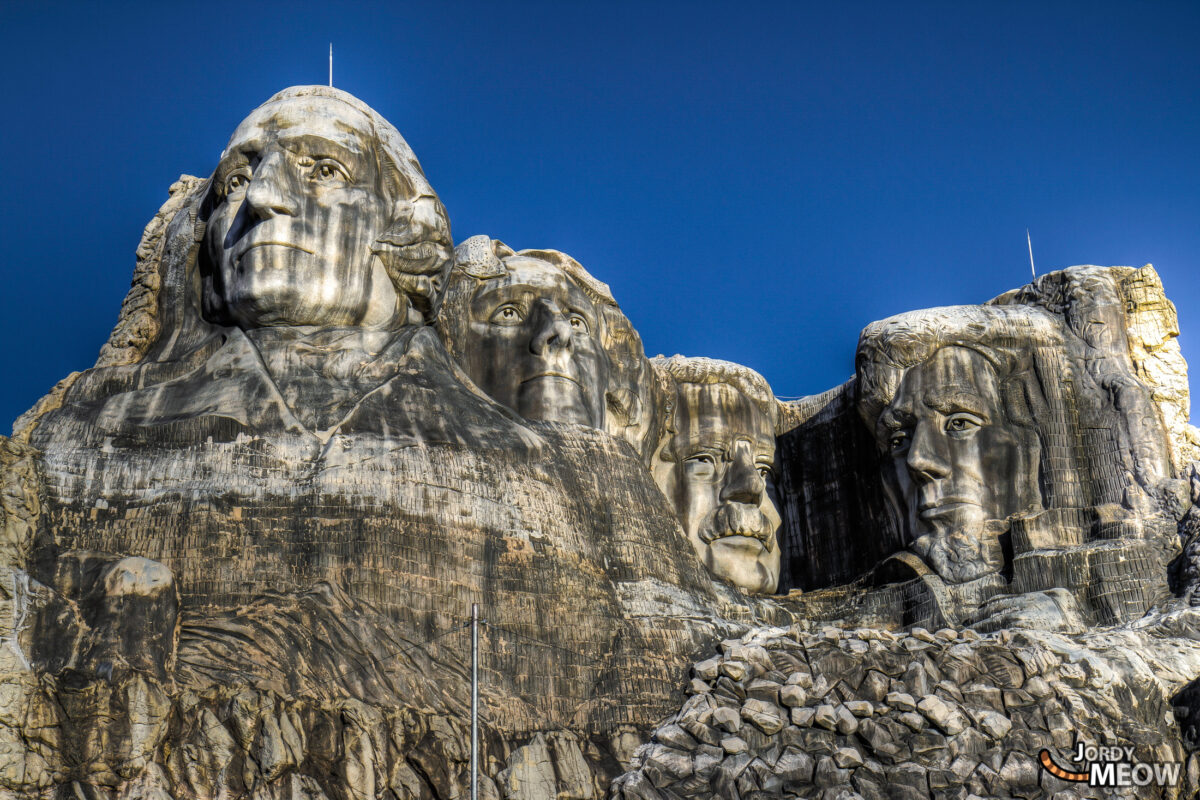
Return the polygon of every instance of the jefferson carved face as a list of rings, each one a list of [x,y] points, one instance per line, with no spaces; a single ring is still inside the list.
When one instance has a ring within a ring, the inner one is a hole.
[[[395,315],[399,299],[380,261],[372,255],[371,244],[387,226],[389,203],[385,198],[370,120],[361,112],[338,99],[316,96],[288,98],[261,106],[237,127],[212,178],[217,203],[206,228],[205,242],[228,316],[242,327],[281,326],[346,326],[383,324]]]
[[[933,564],[944,577],[963,581],[994,569],[995,550],[988,547],[984,530],[987,520],[1001,520],[1040,502],[1037,486],[1038,444],[1034,433],[1007,420],[995,369],[977,350],[961,347],[945,347],[905,374],[891,403],[879,418],[877,434],[890,456],[891,474],[906,525],[918,551],[933,549],[936,561],[944,555],[950,562]],[[958,541],[958,564],[937,543]],[[971,542],[983,563],[973,563]]]
[[[751,593],[771,593],[777,589],[780,567],[780,550],[775,536],[782,521],[766,488],[774,469],[775,439],[772,421],[757,405],[731,385],[723,383],[700,384],[680,382],[676,391],[675,430],[652,467],[657,483],[673,503],[683,527],[696,552],[709,571]]]
[[[602,426],[609,365],[600,342],[602,321],[594,303],[572,278],[556,266],[540,260],[516,256],[505,259],[507,274],[482,282],[468,303],[469,323],[462,332],[461,362],[473,381],[491,397],[529,419],[580,424],[598,428]]]

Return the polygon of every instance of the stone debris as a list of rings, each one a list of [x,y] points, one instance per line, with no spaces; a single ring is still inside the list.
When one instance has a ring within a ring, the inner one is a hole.
[[[681,713],[658,728],[652,742],[635,752],[631,770],[613,782],[612,798],[831,798],[1052,798],[1059,800],[1092,796],[1046,773],[1037,762],[1043,747],[1062,765],[1069,765],[1075,741],[1130,743],[1139,759],[1185,762],[1179,787],[1126,787],[1105,798],[1191,798],[1200,788],[1200,759],[1183,748],[1170,705],[1190,674],[1200,674],[1200,639],[1167,641],[1162,634],[1200,624],[1200,612],[1180,608],[1122,627],[1070,635],[1019,629],[986,635],[946,629],[908,633],[792,630],[752,631],[743,638],[762,652],[750,660],[737,644],[724,643],[724,655],[696,664],[696,675],[722,671],[722,658],[759,665],[763,672],[724,693],[711,691],[691,693]],[[765,683],[779,684],[778,703],[766,699]],[[719,741],[719,748],[701,744],[706,731]],[[824,673],[821,664],[839,664],[835,673]],[[961,677],[955,682],[944,677],[955,670]]]

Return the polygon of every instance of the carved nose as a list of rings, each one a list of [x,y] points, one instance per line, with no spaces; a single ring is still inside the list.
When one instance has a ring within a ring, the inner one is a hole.
[[[906,458],[906,466],[914,480],[926,482],[947,477],[950,473],[948,462],[939,451],[939,444],[929,425],[920,424],[913,430],[912,438]]]
[[[543,308],[539,328],[532,340],[530,346],[533,353],[543,355],[546,351],[555,349],[568,350],[572,349],[572,329],[568,321],[550,309]]]
[[[732,462],[729,466],[720,495],[721,502],[737,502],[757,506],[761,501],[766,487],[765,482],[757,470],[752,453],[746,448],[738,447],[734,454]]]
[[[288,185],[284,157],[280,152],[266,154],[255,169],[246,192],[245,202],[254,215],[264,218],[280,215],[295,215],[298,211],[294,194]]]

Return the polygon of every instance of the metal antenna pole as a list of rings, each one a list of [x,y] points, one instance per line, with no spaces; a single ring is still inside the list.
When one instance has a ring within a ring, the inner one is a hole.
[[[471,620],[472,638],[471,693],[471,715],[470,794],[471,800],[478,800],[478,672],[479,636],[479,608],[477,603],[473,603]]]
[[[1036,279],[1036,271],[1034,267],[1034,262],[1032,250],[1031,240],[1028,227],[1027,229],[1027,241],[1029,252],[1030,261],[1031,267],[1031,274],[1034,279]]]
[[[330,43],[329,48],[329,85],[332,89],[333,85],[333,60],[332,43]]]

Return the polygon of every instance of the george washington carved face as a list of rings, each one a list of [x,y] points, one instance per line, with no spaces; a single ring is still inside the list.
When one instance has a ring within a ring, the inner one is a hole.
[[[243,327],[381,325],[397,314],[398,295],[380,260],[372,254],[372,243],[387,228],[391,205],[385,194],[372,122],[363,112],[333,97],[301,96],[269,102],[252,113],[235,130],[212,179],[215,206],[208,220],[205,241],[222,307],[230,320]]]

